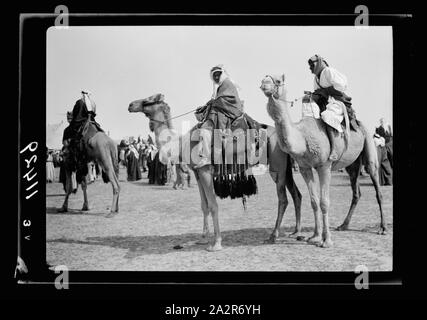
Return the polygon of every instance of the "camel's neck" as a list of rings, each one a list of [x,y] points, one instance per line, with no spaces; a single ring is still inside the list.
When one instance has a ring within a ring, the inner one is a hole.
[[[156,143],[159,148],[166,143],[165,139],[169,133],[169,128],[166,124],[162,123],[155,124],[154,131],[156,141]]]
[[[286,101],[286,96],[282,96],[278,99],[274,99],[271,97],[269,97],[268,106],[268,112],[272,119],[274,120],[279,142],[282,148],[285,151],[292,154],[300,154],[301,150],[305,148],[305,143],[303,143],[303,137],[300,131],[297,129],[292,121],[288,104]]]

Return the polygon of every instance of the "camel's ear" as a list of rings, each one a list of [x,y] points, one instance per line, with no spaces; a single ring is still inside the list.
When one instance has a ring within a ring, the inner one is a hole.
[[[283,73],[281,77],[281,80],[283,84],[285,81],[285,74]]]

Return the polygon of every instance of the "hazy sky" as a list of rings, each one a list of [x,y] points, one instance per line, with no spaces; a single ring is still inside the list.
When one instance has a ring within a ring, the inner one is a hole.
[[[347,94],[353,98],[353,105],[358,117],[372,132],[380,117],[384,117],[392,124],[392,102],[393,52],[391,27],[371,27],[359,30],[354,27],[240,26],[131,26],[127,27],[70,27],[66,29],[49,28],[47,38],[47,124],[53,124],[65,119],[66,111],[71,110],[82,89],[90,90],[97,107],[97,120],[113,139],[148,134],[148,120],[142,113],[136,114],[127,112],[128,104],[134,100],[144,98],[156,93],[164,93],[166,102],[171,106],[172,116],[187,112],[207,102],[212,95],[212,83],[209,77],[210,68],[218,64],[223,64],[232,78],[241,87],[240,96],[245,102],[245,111],[259,122],[273,124],[266,111],[266,98],[259,88],[264,75],[285,73],[289,100],[303,95],[303,90],[313,90],[313,76],[309,70],[307,61],[313,54],[321,54],[330,65],[346,75],[349,83]],[[172,121],[179,131],[183,120],[196,123],[193,113]],[[292,110],[293,122],[301,118],[301,101]]]

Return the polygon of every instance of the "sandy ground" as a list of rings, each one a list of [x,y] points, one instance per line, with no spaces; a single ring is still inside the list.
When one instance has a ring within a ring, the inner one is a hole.
[[[88,192],[90,211],[82,213],[83,195],[81,189],[69,198],[69,213],[56,213],[56,209],[61,207],[64,197],[62,185],[57,182],[46,184],[47,226],[47,262],[52,265],[65,265],[71,270],[197,271],[354,271],[356,266],[365,265],[369,271],[392,271],[393,214],[392,210],[393,198],[391,186],[382,187],[383,205],[388,231],[387,235],[376,235],[380,219],[374,190],[369,177],[361,177],[361,188],[362,196],[352,220],[349,231],[341,232],[332,230],[333,247],[325,249],[286,236],[293,231],[295,223],[294,207],[291,199],[283,220],[280,240],[275,244],[263,244],[273,229],[276,217],[277,201],[275,186],[268,173],[257,177],[259,193],[249,198],[247,212],[243,211],[242,200],[219,200],[220,220],[224,250],[217,252],[208,252],[205,245],[195,244],[202,230],[202,215],[197,185],[193,177],[193,186],[186,190],[174,190],[171,185],[161,186],[149,185],[145,172],[141,181],[127,183],[125,169],[121,168],[120,177],[121,187],[119,215],[109,219],[104,217],[109,211],[112,200],[112,189],[110,184],[104,184],[101,179],[89,185]],[[348,177],[345,173],[334,172],[331,187],[330,224],[333,229],[341,224],[349,208],[352,194]],[[303,236],[310,236],[313,232],[314,221],[307,190],[300,173],[295,173],[295,180],[303,196],[302,213]],[[183,245],[182,250],[173,249],[177,245]],[[211,218],[209,228],[213,231]]]

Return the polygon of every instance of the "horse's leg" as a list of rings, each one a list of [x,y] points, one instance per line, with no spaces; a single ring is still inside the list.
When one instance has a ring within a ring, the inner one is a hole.
[[[208,201],[206,197],[204,189],[198,176],[197,172],[195,172],[196,180],[197,182],[200,195],[201,203],[201,207],[203,214],[203,230],[202,235],[200,240],[195,243],[197,244],[208,244],[209,242],[209,227],[208,218],[209,216]]]
[[[87,185],[86,178],[83,178],[82,183],[81,181],[81,186],[83,193],[84,197],[84,201],[82,209],[82,211],[89,211],[88,199],[87,194]]]
[[[362,162],[360,156],[356,161],[346,168],[347,173],[348,173],[350,178],[353,195],[351,205],[348,213],[344,221],[336,230],[341,231],[347,230],[351,220],[353,214],[359,200],[361,196],[359,181],[359,175]]]
[[[385,235],[387,232],[385,219],[382,206],[382,194],[380,190],[379,177],[379,164],[376,152],[371,150],[366,150],[365,155],[365,165],[373,183],[376,193],[376,197],[380,212],[380,217],[381,221],[379,231],[378,229],[378,234]],[[370,148],[365,148],[368,149]]]
[[[329,195],[331,176],[331,162],[327,162],[316,170],[319,175],[320,191],[320,207],[322,212],[323,222],[323,227],[321,247],[326,248],[330,247],[333,245],[330,232],[329,225],[329,209],[330,195]]]
[[[308,240],[309,243],[319,243],[322,239],[320,233],[320,224],[321,224],[319,212],[319,197],[316,186],[313,173],[312,168],[308,168],[300,167],[300,171],[307,185],[310,197],[312,209],[313,209],[315,221],[314,234]]]
[[[216,196],[214,190],[212,173],[211,172],[211,166],[205,166],[198,169],[197,170],[201,185],[202,186],[207,200],[208,212],[210,212],[212,216],[215,237],[214,244],[209,246],[207,249],[209,251],[217,251],[222,249],[221,242],[221,236],[219,224],[218,209],[218,205],[216,200]]]
[[[270,175],[277,175],[277,179],[274,179],[276,183],[276,189],[278,200],[278,206],[277,217],[274,230],[273,231],[268,239],[263,242],[265,243],[275,243],[278,237],[280,232],[280,228],[284,214],[288,205],[288,201],[287,197],[285,184],[286,174],[283,172],[271,172]]]
[[[65,170],[66,178],[65,188],[66,193],[65,198],[63,204],[61,208],[56,211],[62,213],[68,211],[68,200],[72,190],[71,171],[64,169]]]

